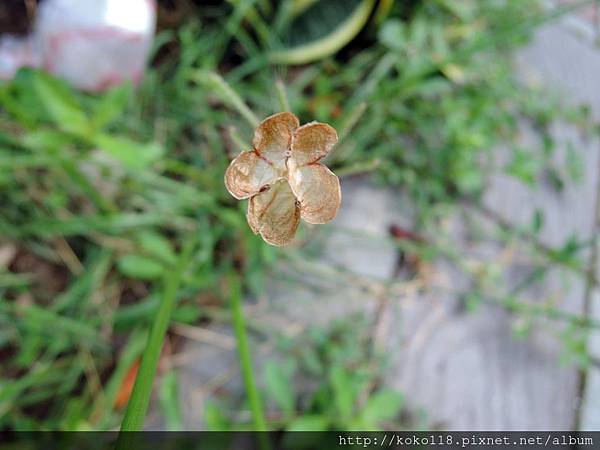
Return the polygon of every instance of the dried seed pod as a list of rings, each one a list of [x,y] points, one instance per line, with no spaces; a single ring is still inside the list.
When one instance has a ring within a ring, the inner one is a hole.
[[[313,224],[323,224],[332,220],[336,215],[341,203],[341,190],[338,177],[325,166],[319,163],[300,167],[291,166],[289,172],[288,180],[294,194],[300,204],[301,218],[307,222]]]
[[[267,185],[273,184],[279,177],[278,173],[269,162],[258,156],[259,155],[254,151],[242,153],[233,160],[227,169],[225,175],[225,185],[229,192],[237,199],[245,199],[257,194]]]
[[[296,130],[292,138],[291,151],[291,157],[296,161],[297,165],[301,166],[314,163],[319,161],[327,155],[338,141],[338,137],[334,128],[327,124],[314,122],[306,124]]]
[[[297,118],[294,114],[287,112],[282,112],[273,115],[264,120],[256,129],[253,140],[253,145],[256,152],[280,171],[285,169],[285,160],[289,155],[290,146],[293,132],[299,127],[299,122]]]
[[[307,223],[322,224],[331,221],[336,215],[341,203],[341,191],[338,177],[319,161],[329,153],[337,141],[337,133],[331,126],[315,122],[299,127],[299,121],[293,114],[285,112],[273,115],[266,119],[258,126],[253,139],[254,150],[242,153],[231,162],[225,174],[225,187],[237,199],[249,198],[247,220],[254,233],[259,234],[268,244],[281,246],[289,244],[294,238],[301,216]]]
[[[255,234],[259,234],[267,243],[278,246],[288,245],[293,239],[300,221],[300,212],[289,184],[286,180],[281,180],[269,189],[251,198],[248,207],[247,219],[250,226]]]

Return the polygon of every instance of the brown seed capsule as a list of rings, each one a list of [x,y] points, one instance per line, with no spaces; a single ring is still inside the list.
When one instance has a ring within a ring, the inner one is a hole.
[[[300,127],[297,117],[290,113],[284,112],[269,117],[258,126],[253,139],[254,150],[242,153],[231,162],[225,174],[225,185],[229,192],[237,199],[249,198],[247,220],[254,234],[260,234],[267,243],[280,246],[289,244],[294,237],[301,217],[309,223],[320,224],[331,221],[337,213],[341,202],[341,192],[339,180],[329,169],[320,162],[333,148],[338,139],[336,131],[330,125],[313,122]]]

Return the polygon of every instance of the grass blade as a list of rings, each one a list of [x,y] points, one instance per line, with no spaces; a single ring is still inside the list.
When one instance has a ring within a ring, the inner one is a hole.
[[[237,342],[238,352],[242,375],[246,392],[250,406],[254,424],[254,431],[267,431],[261,399],[256,386],[248,342],[245,320],[242,307],[240,279],[235,275],[230,276],[230,292],[231,310],[234,329]],[[269,447],[266,434],[260,433],[258,437],[261,449],[268,449]]]
[[[193,80],[200,84],[208,87],[214,91],[216,95],[220,97],[222,101],[228,104],[238,111],[241,116],[245,118],[252,128],[258,127],[259,121],[255,115],[241,98],[227,82],[225,79],[215,72],[200,71],[193,76]]]
[[[164,295],[159,308],[156,313],[134,386],[121,427],[121,432],[132,431],[138,431],[142,429],[149,402],[160,354],[172,311],[175,304],[177,293],[182,279],[183,273],[191,257],[195,241],[191,240],[186,245],[182,252],[177,265],[173,271],[168,274],[165,280]],[[126,441],[120,435],[118,448],[129,448],[123,445]]]
[[[287,111],[291,112],[291,108],[285,86],[282,80],[278,79],[275,84],[277,92],[280,108],[281,111]]]

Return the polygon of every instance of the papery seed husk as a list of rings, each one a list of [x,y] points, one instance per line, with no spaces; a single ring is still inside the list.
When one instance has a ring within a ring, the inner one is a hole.
[[[271,116],[264,120],[257,128],[254,135],[253,142],[254,149],[264,158],[271,162],[276,169],[284,169],[285,165],[285,160],[289,154],[291,143],[292,133],[299,125],[298,119],[294,114],[287,112],[282,112]]]
[[[334,128],[327,124],[314,122],[298,128],[293,134],[291,148],[291,156],[297,165],[301,166],[314,163],[319,161],[326,156],[337,142],[338,138],[337,133]]]
[[[266,186],[273,184],[279,177],[278,172],[273,168],[271,164],[258,156],[254,151],[242,153],[231,162],[225,173],[224,179],[227,190],[237,199],[245,199],[257,194]]]
[[[289,171],[288,180],[293,192],[300,204],[300,210],[302,219],[309,223],[316,224],[322,224],[331,221],[336,215],[341,203],[341,192],[340,183],[338,177],[325,166],[319,163],[298,167],[292,163]]]
[[[300,212],[294,195],[288,182],[284,180],[280,180],[268,190],[253,197],[249,200],[247,217],[248,223],[255,234],[260,234],[267,243],[278,246],[283,246],[289,244],[294,238],[300,219]]]

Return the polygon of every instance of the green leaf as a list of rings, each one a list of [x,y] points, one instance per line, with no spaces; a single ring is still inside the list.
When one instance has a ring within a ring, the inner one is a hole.
[[[181,430],[182,426],[182,420],[178,398],[177,379],[176,373],[172,370],[163,376],[159,392],[159,401],[164,417],[166,421],[168,430],[173,431]]]
[[[570,141],[567,145],[567,151],[565,159],[565,165],[567,173],[572,180],[579,182],[584,178],[585,170],[585,165],[584,160],[582,156],[583,152],[578,151]]]
[[[361,413],[361,418],[368,424],[377,425],[382,421],[392,419],[397,416],[401,409],[403,404],[403,395],[390,389],[383,389],[378,391],[369,398]]]
[[[169,264],[174,264],[176,261],[176,255],[169,240],[157,232],[146,230],[139,233],[136,238],[141,248],[149,254]]]
[[[513,152],[512,159],[506,168],[507,173],[530,185],[532,186],[540,169],[539,165],[539,161],[532,157],[532,152],[525,149],[516,148]]]
[[[90,130],[88,118],[87,118],[74,94],[63,84],[57,80],[42,72],[36,72],[33,83],[34,89],[40,101],[48,113],[50,117],[59,128],[65,131],[82,137],[86,137]]]
[[[354,403],[354,390],[350,379],[347,372],[340,366],[334,366],[330,372],[330,381],[333,391],[334,396],[333,400],[338,414],[342,420],[351,417]]]
[[[190,304],[181,304],[183,305],[178,305],[176,309],[174,309],[172,317],[173,321],[180,322],[186,324],[192,324],[198,321],[203,315],[203,310],[196,305]]]
[[[294,366],[292,360],[288,360],[286,364],[277,363],[273,361],[268,361],[265,366],[264,373],[264,379],[267,393],[270,397],[281,409],[288,417],[294,413],[295,397],[293,389],[293,379]]]
[[[117,266],[120,272],[129,277],[144,280],[151,280],[159,278],[164,273],[164,266],[155,260],[144,256],[131,254],[121,257],[117,262]]]
[[[512,324],[511,328],[512,330],[512,334],[515,339],[523,341],[530,337],[532,330],[533,326],[531,318],[522,317],[518,317]]]
[[[329,421],[326,416],[318,415],[305,415],[296,418],[290,422],[286,428],[286,431],[324,431],[328,430],[329,426]]]
[[[0,102],[2,109],[9,113],[14,119],[27,128],[36,129],[39,122],[51,120],[44,107],[40,107],[40,97],[34,88],[34,81],[37,76],[37,71],[30,69],[22,69],[17,72],[16,76],[12,79],[10,83],[0,85]]]
[[[2,105],[2,109],[8,113],[13,118],[24,126],[30,128],[34,127],[39,118],[34,109],[32,112],[32,108],[28,108],[27,102],[20,98],[16,99],[14,93],[9,90],[7,86],[0,86],[0,104]]]
[[[298,417],[289,423],[285,430],[291,433],[285,433],[281,442],[282,448],[287,449],[301,450],[306,449],[306,450],[318,448],[323,448],[322,439],[318,433],[293,433],[299,431],[317,432],[322,431],[327,431],[331,429],[331,424],[326,416],[314,414],[312,415],[306,415]]]
[[[405,44],[406,38],[406,30],[404,25],[401,21],[396,19],[392,19],[385,22],[379,33],[379,39],[383,44],[391,49],[395,50],[399,50],[403,48]]]
[[[164,154],[164,148],[158,144],[154,142],[146,144],[142,144],[125,137],[108,135],[109,134],[100,134],[95,137],[94,141],[97,146],[121,162],[125,166],[131,169],[140,169],[145,168],[158,159]]]
[[[46,129],[36,129],[26,134],[21,141],[24,145],[34,150],[37,150],[41,152],[48,152],[49,150],[58,151],[72,143],[72,138],[63,132]]]
[[[215,403],[211,401],[207,401],[205,404],[203,414],[203,418],[209,431],[227,431],[230,429],[231,425],[229,420],[219,407]]]
[[[131,96],[131,85],[127,83],[114,88],[105,93],[99,100],[94,109],[92,120],[96,129],[101,129],[110,124],[122,116]]]
[[[544,213],[541,209],[537,208],[534,211],[532,222],[532,231],[537,234],[538,233],[543,229],[544,225],[544,221],[545,217]]]
[[[480,307],[484,300],[483,300],[479,292],[471,292],[466,295],[464,300],[466,308],[469,313],[473,313],[477,311]]]

